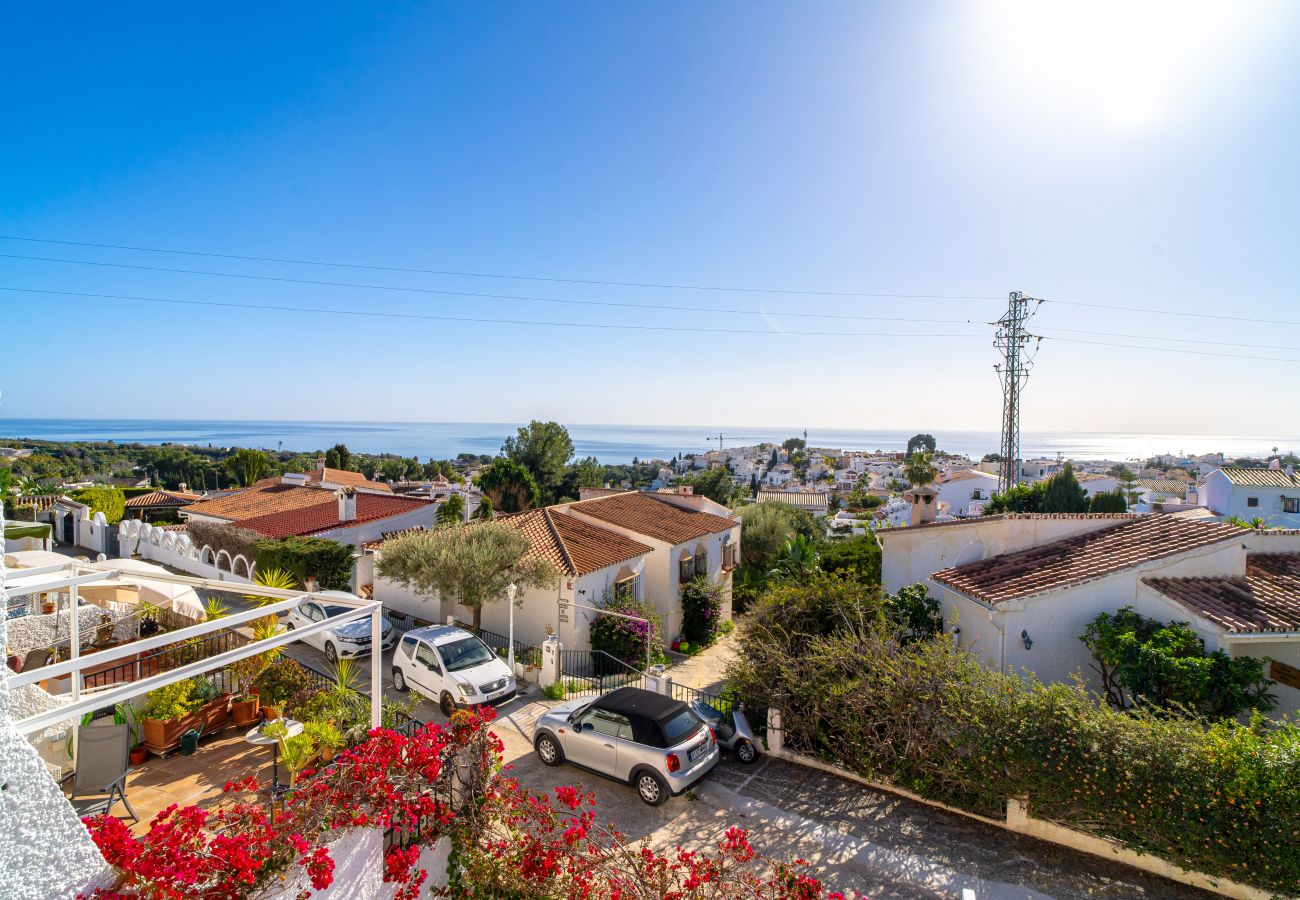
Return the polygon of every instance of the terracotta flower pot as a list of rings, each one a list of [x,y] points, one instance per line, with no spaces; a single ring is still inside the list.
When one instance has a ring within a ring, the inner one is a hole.
[[[261,710],[264,721],[272,721],[279,717],[279,710],[273,706],[262,706]]]
[[[42,610],[43,614],[53,614],[55,611],[55,603],[46,601],[42,605]]]
[[[231,702],[230,713],[235,725],[242,727],[252,725],[261,720],[260,702],[258,696],[251,696]]]
[[[131,748],[130,753],[130,761],[132,765],[139,765],[144,763],[148,756],[148,749],[143,743]]]
[[[204,724],[204,720],[195,712],[177,719],[163,720],[147,718],[143,719],[145,744],[150,751],[161,756],[179,746],[181,735],[186,731]]]
[[[230,693],[224,693],[206,704],[198,713],[205,723],[204,734],[210,733],[224,727],[229,719]]]

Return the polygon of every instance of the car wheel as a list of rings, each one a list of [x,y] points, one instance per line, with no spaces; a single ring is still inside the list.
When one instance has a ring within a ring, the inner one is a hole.
[[[745,764],[752,764],[756,759],[758,754],[755,746],[752,742],[745,740],[740,743],[736,749],[736,754],[739,761]]]
[[[648,770],[644,770],[635,777],[635,786],[638,794],[642,801],[651,806],[658,806],[664,803],[669,797],[669,792],[667,786],[659,776]]]
[[[393,684],[395,689],[400,692],[406,692],[409,688],[407,684],[403,673],[401,669],[397,667],[393,667],[392,672]]]
[[[450,718],[456,710],[454,701],[450,693],[444,691],[441,695],[439,701],[439,707],[444,716]]]
[[[559,766],[563,761],[563,754],[556,742],[549,735],[542,735],[536,740],[535,747],[539,757],[546,766]]]
[[[327,660],[332,664],[337,663],[338,657],[337,650],[332,642],[326,642],[324,649],[324,652]]]

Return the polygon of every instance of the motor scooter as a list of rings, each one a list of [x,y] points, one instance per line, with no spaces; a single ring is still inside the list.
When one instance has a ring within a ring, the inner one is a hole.
[[[750,764],[756,760],[759,753],[758,744],[745,715],[743,703],[736,703],[729,714],[725,714],[711,705],[701,700],[696,700],[690,704],[693,711],[714,730],[718,744],[724,749],[733,751],[740,762]]]

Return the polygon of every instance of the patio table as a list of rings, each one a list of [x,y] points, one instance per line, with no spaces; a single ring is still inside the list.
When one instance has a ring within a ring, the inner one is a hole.
[[[271,793],[273,799],[289,786],[281,786],[278,779],[278,756],[279,738],[264,735],[261,731],[262,725],[257,725],[245,733],[244,740],[249,743],[254,745],[271,747],[273,764]],[[303,730],[303,723],[292,719],[283,719],[287,732],[285,739],[299,735]]]

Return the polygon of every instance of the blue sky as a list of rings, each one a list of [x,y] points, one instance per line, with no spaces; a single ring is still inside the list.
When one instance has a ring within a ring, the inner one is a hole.
[[[1067,306],[1063,301],[1300,321],[1300,4],[1149,5],[972,3],[604,4],[232,5],[210,18],[183,6],[10,5],[2,15],[0,233],[13,236],[431,269],[601,280],[999,298],[1016,289],[1047,299],[1032,323],[1044,340],[1025,396],[1024,429],[1290,434],[1299,352],[1300,327]],[[997,429],[1000,404],[989,326],[1005,302],[688,291],[306,267],[0,240],[0,253],[314,280],[692,308],[669,311],[420,294],[0,258],[0,287],[462,317],[736,330],[700,333],[405,320],[119,301],[4,291],[0,417],[59,416],[609,422]],[[1282,362],[1065,343],[1065,338],[1297,360]],[[779,316],[782,311],[942,321],[897,322]]]

